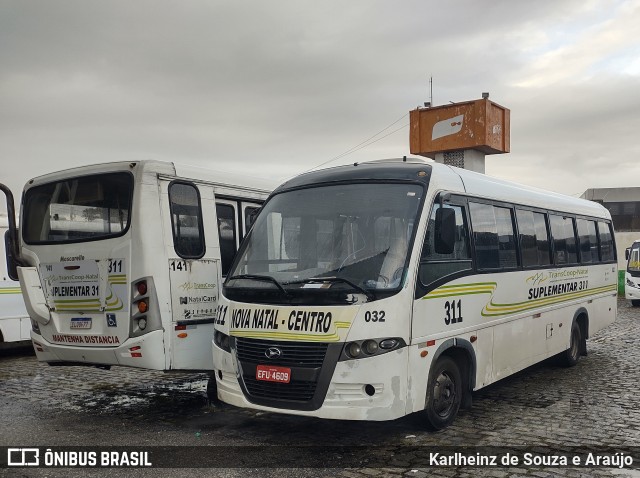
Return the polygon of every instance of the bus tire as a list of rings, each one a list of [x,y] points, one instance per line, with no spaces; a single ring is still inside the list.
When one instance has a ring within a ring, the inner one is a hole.
[[[640,300],[631,300],[631,302],[632,306],[636,307],[640,306]]]
[[[458,412],[462,399],[462,381],[459,367],[455,361],[451,357],[445,356],[438,359],[430,374],[427,390],[426,406],[424,412],[427,422],[427,427],[432,430],[436,431],[445,428],[453,422]]]
[[[570,345],[568,349],[563,353],[563,362],[566,367],[571,367],[577,364],[579,359],[582,354],[582,341],[583,343],[582,333],[581,329],[577,321],[574,320],[572,326],[571,332]]]

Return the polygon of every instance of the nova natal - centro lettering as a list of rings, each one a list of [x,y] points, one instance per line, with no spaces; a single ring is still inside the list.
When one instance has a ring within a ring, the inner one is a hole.
[[[280,325],[290,331],[318,333],[327,333],[331,330],[332,320],[332,312],[292,310],[287,319],[278,319],[280,310],[268,309],[260,309],[256,310],[246,309],[237,309],[232,312],[231,327],[235,329],[251,329],[278,330]]]

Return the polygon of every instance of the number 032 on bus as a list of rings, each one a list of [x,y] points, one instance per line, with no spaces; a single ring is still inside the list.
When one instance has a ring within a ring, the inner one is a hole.
[[[556,354],[568,365],[574,365],[586,351],[586,338],[613,321],[616,314],[616,259],[611,219],[607,210],[596,203],[509,183],[453,167],[411,159],[356,164],[304,174],[286,182],[271,194],[242,244],[226,278],[220,299],[221,313],[216,320],[213,351],[219,399],[233,405],[264,410],[337,419],[389,420],[419,411],[428,427],[439,430],[453,421],[460,407],[470,407],[472,392]]]

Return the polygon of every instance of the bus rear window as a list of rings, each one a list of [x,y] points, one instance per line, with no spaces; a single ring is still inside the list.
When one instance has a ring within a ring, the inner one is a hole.
[[[109,238],[124,234],[129,226],[133,185],[133,176],[128,173],[111,173],[105,174],[77,177],[33,187],[26,192],[24,200],[23,223],[23,237],[27,244],[67,243]]]

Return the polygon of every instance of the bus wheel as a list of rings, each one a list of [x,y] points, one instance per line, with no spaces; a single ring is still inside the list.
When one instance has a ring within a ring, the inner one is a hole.
[[[581,353],[582,337],[582,333],[579,324],[575,320],[572,325],[571,334],[570,345],[568,349],[564,352],[563,359],[565,366],[570,367],[576,365],[580,357]]]
[[[636,307],[640,306],[640,300],[631,300],[631,302],[632,306]]]
[[[451,424],[455,418],[460,407],[462,396],[462,389],[461,376],[459,368],[455,361],[451,358],[446,356],[440,358],[435,365],[431,373],[427,390],[427,396],[425,412],[428,427],[433,430],[439,430],[444,428]]]

